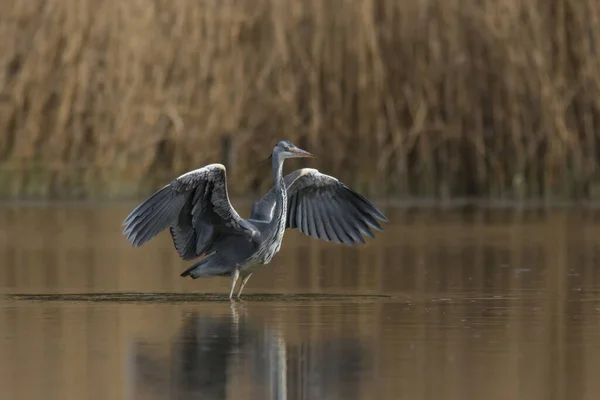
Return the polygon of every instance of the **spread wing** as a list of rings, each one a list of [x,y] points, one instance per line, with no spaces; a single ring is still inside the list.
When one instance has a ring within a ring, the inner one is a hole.
[[[374,238],[371,228],[382,231],[377,219],[387,222],[388,220],[370,201],[335,178],[321,173],[317,169],[304,168],[293,172],[285,176],[284,180],[287,188],[288,202],[286,228],[297,228],[305,234],[317,238],[352,245],[356,243],[365,243],[363,235]],[[255,203],[252,210],[252,219],[267,221],[271,219],[276,197],[274,187],[266,195]]]
[[[211,164],[180,176],[156,192],[134,209],[123,222],[125,228],[123,232],[134,247],[140,246],[168,227],[175,247],[180,257],[185,260],[190,260],[210,252],[214,242],[220,238],[235,235],[245,235],[253,238],[259,231],[251,224],[239,216],[230,203],[227,191],[226,170],[222,164]]]

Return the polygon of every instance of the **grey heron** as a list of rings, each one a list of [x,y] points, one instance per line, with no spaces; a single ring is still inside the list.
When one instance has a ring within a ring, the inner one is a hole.
[[[283,160],[290,158],[317,158],[312,154],[299,148],[288,141],[279,141],[273,149],[271,156],[274,185],[262,198],[255,202],[249,219],[241,218],[230,203],[227,189],[226,170],[224,165],[216,163],[185,173],[158,190],[134,209],[125,219],[123,232],[134,248],[140,246],[169,227],[174,246],[181,259],[187,261],[206,256],[188,268],[179,276],[193,278],[223,276],[231,276],[231,288],[228,299],[232,300],[237,281],[241,277],[237,298],[239,298],[254,269],[258,266],[268,264],[280,249],[283,236],[286,228],[297,228],[304,234],[320,239],[351,245],[365,242],[363,235],[373,238],[372,228],[381,232],[382,228],[377,219],[387,222],[387,218],[367,199],[337,179],[310,168],[299,169],[283,177]]]

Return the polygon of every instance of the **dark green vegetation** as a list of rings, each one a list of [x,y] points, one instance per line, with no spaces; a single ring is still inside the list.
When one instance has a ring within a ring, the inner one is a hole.
[[[0,195],[12,197],[86,197],[109,198],[146,194],[180,173],[209,163],[227,161],[233,196],[267,188],[271,183],[270,173],[256,161],[266,158],[277,139],[288,139],[322,157],[309,164],[338,177],[367,195],[508,197],[519,199],[537,197],[576,199],[598,197],[600,69],[600,3],[594,0],[485,0],[467,3],[456,0],[320,0],[307,2],[272,0],[222,1],[170,0],[120,1],[64,0],[57,2],[0,0],[0,174]]]

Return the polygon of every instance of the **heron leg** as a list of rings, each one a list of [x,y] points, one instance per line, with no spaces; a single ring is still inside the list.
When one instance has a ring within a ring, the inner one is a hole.
[[[243,290],[245,286],[252,274],[251,272],[250,274],[249,274],[243,278],[239,289],[237,294],[237,298],[239,299]]]
[[[229,296],[229,300],[231,300],[233,299],[233,295],[236,285],[236,283],[239,277],[239,269],[237,268],[235,268],[234,273],[233,271],[231,275],[232,277],[231,288]]]

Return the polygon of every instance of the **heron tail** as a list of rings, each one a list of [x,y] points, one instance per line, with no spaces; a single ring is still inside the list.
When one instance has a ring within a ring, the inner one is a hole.
[[[188,268],[180,274],[181,277],[185,277],[189,276],[193,279],[204,277],[226,276],[230,275],[234,268],[230,268],[222,263],[216,252],[214,252]]]

